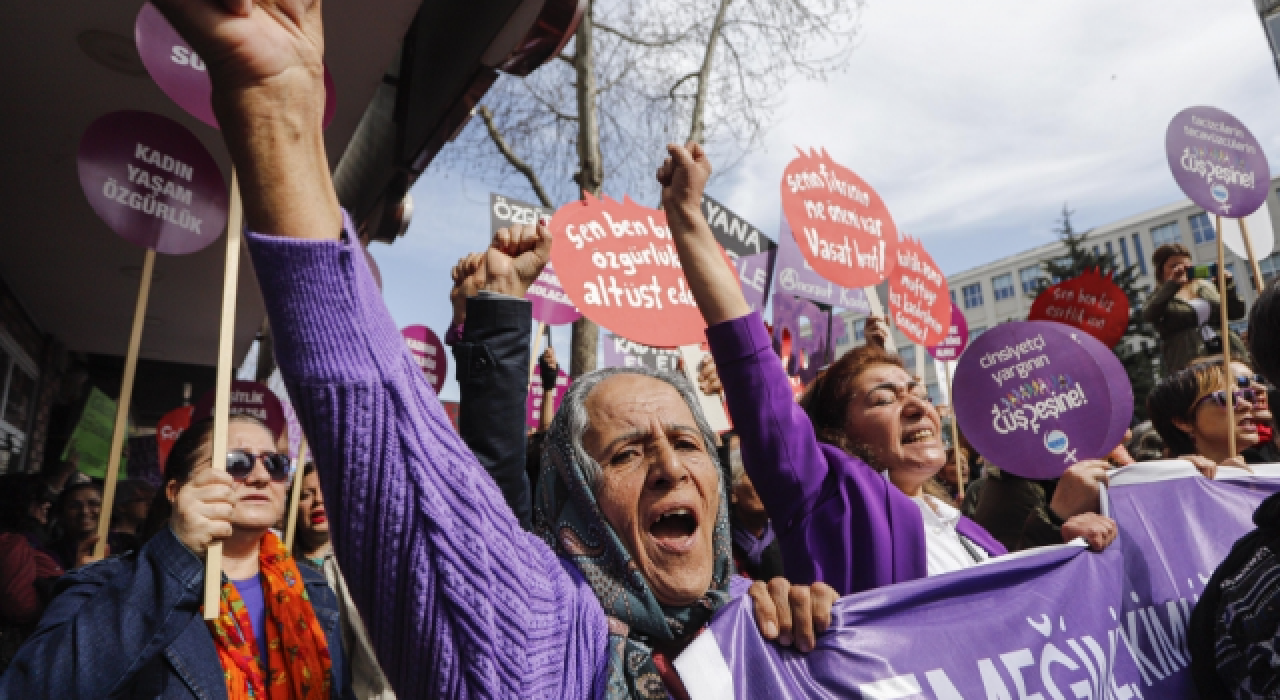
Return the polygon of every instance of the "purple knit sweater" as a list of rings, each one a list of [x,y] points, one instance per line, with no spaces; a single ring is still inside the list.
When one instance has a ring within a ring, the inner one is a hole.
[[[400,698],[589,698],[601,695],[607,670],[608,629],[602,609],[581,573],[520,527],[496,485],[453,430],[435,394],[411,359],[374,283],[358,243],[304,241],[249,234],[250,249],[274,334],[277,359],[315,457],[332,523],[333,546],[382,665]]]

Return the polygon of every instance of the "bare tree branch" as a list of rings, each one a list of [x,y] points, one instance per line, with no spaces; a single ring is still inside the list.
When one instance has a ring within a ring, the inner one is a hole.
[[[603,32],[610,34],[630,43],[650,48],[660,48],[672,46],[685,40],[689,36],[689,31],[673,37],[664,37],[660,39],[646,39],[636,36],[597,21],[593,26]]]
[[[536,173],[531,166],[514,152],[498,130],[494,122],[493,115],[489,108],[482,105],[477,108],[476,112],[483,120],[494,144],[506,159],[508,163],[525,177],[534,190],[543,206],[549,209],[555,209],[553,204]]]
[[[720,37],[727,11],[732,0],[720,0],[719,7],[706,44],[702,63],[698,75],[698,84],[692,113],[690,130],[688,141],[701,143],[703,139],[703,117],[710,85],[710,81],[715,49]]]

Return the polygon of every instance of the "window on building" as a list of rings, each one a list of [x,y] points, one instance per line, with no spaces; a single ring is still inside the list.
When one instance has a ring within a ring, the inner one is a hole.
[[[1258,262],[1265,282],[1269,282],[1275,278],[1280,269],[1280,252],[1277,252]]]
[[[969,309],[983,306],[983,297],[980,283],[974,283],[963,287],[962,292],[964,300],[964,308]]]
[[[15,364],[10,373],[3,411],[3,420],[13,427],[19,430],[25,430],[34,397],[35,379]]]
[[[1127,269],[1132,266],[1132,264],[1126,239],[1122,237],[1118,240],[1125,269]]]
[[[1013,279],[1012,273],[1007,273],[992,278],[993,296],[996,301],[1013,298],[1016,294]]]
[[[936,383],[931,382],[926,385],[926,389],[929,396],[930,400],[935,406],[943,404],[943,397],[939,385]],[[949,430],[945,435],[950,435]]]
[[[1264,24],[1271,41],[1273,47],[1273,51],[1276,56],[1280,58],[1280,13],[1269,16],[1265,19]]]
[[[974,326],[969,329],[970,340],[974,339],[983,333],[987,330],[987,326]]]
[[[954,288],[950,288],[949,291],[951,301],[954,306],[957,303],[956,298],[956,292]]]
[[[1091,248],[1094,254],[1095,260],[1101,260],[1102,254],[1099,245],[1095,245]]]
[[[916,347],[913,345],[905,345],[897,349],[898,353],[903,360],[909,372],[914,372]]]
[[[853,322],[853,335],[856,342],[860,343],[865,342],[865,337],[866,319],[858,319]]]
[[[1043,272],[1039,264],[1022,268],[1018,271],[1019,281],[1024,295],[1030,297],[1036,294]]]
[[[1182,242],[1180,230],[1177,221],[1151,229],[1151,235],[1154,244],[1158,247],[1162,245]]]
[[[1193,235],[1193,239],[1196,244],[1208,243],[1216,240],[1214,228],[1212,223],[1206,213],[1202,212],[1195,215],[1190,218],[1190,223]]]
[[[1135,232],[1132,236],[1136,258],[1142,275],[1148,275],[1147,265],[1141,241],[1141,235]]]

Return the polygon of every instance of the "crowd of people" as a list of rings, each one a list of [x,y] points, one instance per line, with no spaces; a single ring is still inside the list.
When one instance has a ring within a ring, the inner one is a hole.
[[[1080,462],[1053,480],[1030,480],[986,461],[964,443],[946,448],[939,412],[898,354],[886,349],[887,326],[873,319],[865,343],[833,361],[798,399],[761,316],[748,305],[700,209],[711,162],[698,144],[672,145],[656,175],[681,266],[707,326],[710,353],[697,378],[639,367],[601,369],[576,378],[554,410],[558,364],[550,349],[538,361],[543,404],[537,429],[526,429],[533,319],[525,293],[549,260],[552,238],[543,225],[511,226],[453,268],[453,320],[446,337],[456,361],[460,401],[456,431],[400,338],[330,181],[321,130],[323,31],[318,3],[277,3],[270,11],[247,0],[158,0],[161,10],[208,62],[220,123],[242,184],[250,251],[275,338],[274,351],[315,459],[298,469],[266,426],[250,416],[231,416],[225,470],[213,468],[213,419],[199,420],[183,433],[165,460],[162,489],[122,482],[111,514],[103,514],[101,485],[68,476],[5,476],[0,486],[1,696],[20,698],[157,697],[301,698],[480,697],[635,698],[687,697],[673,661],[726,602],[749,595],[761,637],[804,653],[814,649],[838,597],[974,567],[1014,552],[1083,539],[1092,551],[1106,550],[1118,533],[1100,505],[1109,471],[1142,460],[1179,458],[1212,479],[1220,468],[1279,461],[1267,395],[1280,372],[1280,289],[1265,289],[1250,318],[1251,355],[1233,334],[1231,373],[1223,370],[1221,338],[1203,331],[1218,318],[1217,292],[1189,275],[1189,252],[1165,245],[1153,255],[1163,285],[1143,313],[1163,334],[1166,375],[1146,399],[1151,425],[1138,425],[1108,459]],[[1261,657],[1213,654],[1270,642],[1255,626],[1232,623],[1249,601],[1233,571],[1266,578],[1280,567],[1233,554],[1197,609],[1196,628],[1220,643],[1197,651],[1197,682],[1235,694],[1260,687]],[[220,542],[223,574],[216,620],[201,614],[205,553]],[[702,413],[699,394],[721,394],[735,429],[717,435]],[[291,479],[302,479],[292,551],[281,540]],[[1279,539],[1275,502],[1260,508],[1261,547]],[[102,517],[113,519],[105,560],[92,556]],[[1243,314],[1231,286],[1230,314]]]

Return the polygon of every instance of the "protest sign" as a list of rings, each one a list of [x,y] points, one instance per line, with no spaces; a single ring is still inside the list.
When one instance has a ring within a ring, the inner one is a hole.
[[[117,403],[96,387],[92,387],[80,417],[60,458],[66,460],[75,454],[77,461],[77,469],[93,478],[107,478],[114,421],[117,413]],[[119,475],[127,478],[123,460],[121,460]]]
[[[415,362],[422,370],[433,390],[438,394],[443,387],[447,376],[448,362],[444,346],[434,332],[422,325],[411,325],[401,329],[401,333]]]
[[[264,423],[273,436],[278,439],[285,434],[287,422],[281,402],[271,389],[260,383],[242,380],[233,380],[230,391],[228,415],[248,415]],[[215,390],[209,390],[195,403],[191,416],[192,423],[214,416]]]
[[[1077,338],[1081,347],[1090,354],[1107,375],[1107,387],[1110,397],[1111,418],[1108,424],[1109,428],[1101,439],[1100,448],[1108,454],[1121,444],[1133,418],[1134,398],[1131,384],[1123,365],[1110,347],[1105,346],[1102,342],[1088,334],[1079,334]]]
[[[1171,171],[1180,188],[1195,203],[1210,213],[1237,219],[1253,213],[1265,202],[1270,186],[1269,166],[1260,144],[1243,124],[1226,112],[1207,105],[1184,109],[1171,120],[1166,133],[1166,154]]]
[[[863,289],[842,287],[824,278],[810,267],[793,236],[784,216],[780,224],[780,231],[774,277],[774,294],[783,293],[866,315],[872,313],[872,304]]]
[[[642,366],[659,371],[675,371],[681,356],[680,350],[646,346],[616,335],[607,333],[600,335],[603,348],[603,367],[631,367]]]
[[[162,470],[171,449],[181,435],[191,425],[194,407],[189,405],[179,407],[168,412],[158,421],[155,435],[158,457]]]
[[[527,427],[537,429],[540,424],[541,410],[544,398],[544,392],[541,377],[536,377],[531,381],[526,403],[527,411]],[[570,383],[569,377],[562,369],[558,369],[555,390],[553,394],[553,409],[558,410]]]
[[[804,655],[761,638],[749,596],[726,605],[674,664],[693,700],[766,697],[782,700],[822,697],[876,700],[929,698],[938,700],[1062,698],[1192,700],[1198,697],[1191,678],[1188,633],[1191,612],[1210,576],[1238,538],[1255,528],[1249,517],[1262,499],[1280,488],[1280,479],[1256,478],[1230,482],[1205,480],[1185,464],[1174,479],[1113,480],[1109,503],[1120,534],[1107,550],[1095,554],[1076,544],[1033,549],[966,570],[888,586],[839,599],[832,608],[830,630],[818,637],[816,649]]]
[[[903,233],[894,251],[893,265],[888,292],[890,309],[895,326],[913,343],[927,347],[941,343],[948,335],[952,315],[950,298],[946,278],[918,239]]]
[[[773,297],[773,328],[774,346],[783,360],[789,374],[798,377],[806,384],[813,381],[820,369],[827,364],[828,338],[828,326],[831,322],[830,315],[809,301],[782,293],[775,293]]]
[[[951,318],[947,336],[941,343],[927,348],[934,359],[943,362],[953,362],[959,359],[968,343],[968,331],[967,320],[962,311],[956,305],[951,306]]]
[[[1221,220],[1221,235],[1225,246],[1242,259],[1254,261],[1266,259],[1275,249],[1275,231],[1268,204],[1264,204],[1253,213],[1242,219],[1227,218]],[[1248,246],[1243,236],[1243,228],[1249,231]]]
[[[782,206],[793,236],[809,265],[824,278],[844,287],[855,288],[872,286],[885,279],[893,264],[893,253],[898,241],[898,233],[885,203],[872,188],[852,171],[834,162],[824,150],[801,152],[786,168],[780,185]]]
[[[1045,289],[1034,300],[1027,321],[1052,321],[1078,328],[1096,338],[1109,348],[1116,346],[1121,340],[1128,325],[1130,316],[1130,305],[1124,291],[1112,281],[1113,273],[1103,275],[1097,268],[1085,271],[1077,277],[1063,281]]]
[[[568,298],[581,313],[606,329],[640,343],[656,347],[675,347],[704,341],[705,324],[684,276],[664,212],[643,207],[627,198],[621,202],[585,194],[585,199],[565,205],[555,214],[551,226],[553,238],[552,261]]]
[[[139,56],[154,82],[180,107],[207,125],[218,128],[212,105],[212,85],[204,61],[178,33],[154,5],[148,2],[142,5],[135,22],[135,41]],[[328,127],[336,110],[336,95],[331,75],[325,66],[324,79],[326,91],[323,125]]]
[[[532,317],[538,322],[549,325],[560,325],[572,323],[580,318],[581,314],[573,305],[565,293],[551,263],[548,263],[527,291],[525,296],[532,304]]]
[[[502,228],[507,228],[515,224],[534,225],[545,219],[549,219],[555,214],[553,210],[520,200],[495,193],[490,193],[490,235]]]
[[[768,252],[776,249],[777,243],[736,213],[713,198],[704,193],[701,200],[702,211],[707,222],[718,243],[724,248],[731,258],[745,257]]]
[[[1120,422],[1127,426],[1131,414],[1116,412],[1113,391],[1131,391],[1123,366],[1108,350],[1108,357],[1097,357],[1090,349],[1096,341],[1080,331],[1061,324],[1039,321],[1002,323],[975,338],[958,363],[953,385],[954,404],[959,426],[972,445],[988,462],[1019,476],[1035,479],[1055,478],[1076,461],[1104,457],[1114,446],[1104,444]]]

